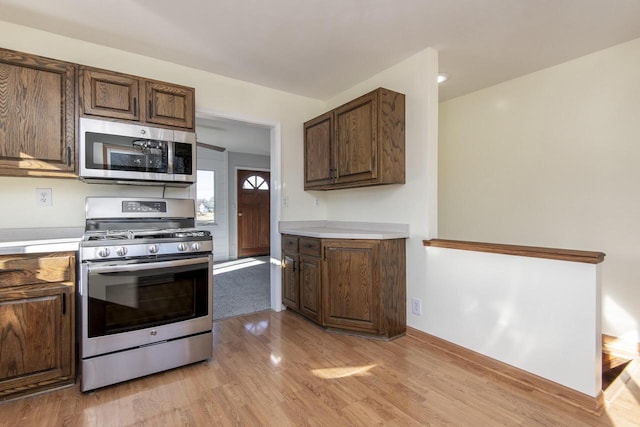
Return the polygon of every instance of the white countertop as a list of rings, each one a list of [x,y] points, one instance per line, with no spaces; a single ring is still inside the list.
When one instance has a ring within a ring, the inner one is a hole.
[[[78,251],[81,238],[83,231],[82,227],[61,227],[57,228],[38,228],[16,229],[0,229],[0,255],[36,253]]]
[[[409,228],[408,224],[377,223],[357,222],[329,221],[281,221],[279,224],[279,232],[282,234],[287,234],[307,237],[322,238],[353,239],[368,239],[379,240],[405,238],[409,238]]]

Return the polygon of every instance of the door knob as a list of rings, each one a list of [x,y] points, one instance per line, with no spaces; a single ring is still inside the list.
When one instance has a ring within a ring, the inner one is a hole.
[[[238,215],[239,217],[243,216],[243,213],[238,213]]]

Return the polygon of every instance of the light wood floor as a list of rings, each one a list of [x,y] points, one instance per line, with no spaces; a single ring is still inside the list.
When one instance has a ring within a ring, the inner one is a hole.
[[[463,365],[455,358],[409,335],[390,342],[377,341],[326,332],[289,312],[263,312],[214,323],[214,357],[208,361],[116,385],[85,394],[80,393],[77,386],[0,404],[0,426],[200,426],[223,425],[252,426],[370,426],[377,425],[400,426],[448,425],[457,426],[640,426],[640,376],[631,379],[600,417],[503,382],[480,369]]]

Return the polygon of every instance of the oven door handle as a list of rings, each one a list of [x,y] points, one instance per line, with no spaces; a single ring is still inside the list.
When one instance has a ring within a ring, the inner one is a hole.
[[[135,264],[130,263],[114,265],[102,265],[88,264],[88,271],[92,273],[114,273],[126,271],[133,271],[148,270],[193,265],[207,263],[208,261],[208,257],[201,257],[197,258],[193,258],[181,260],[177,260],[158,262],[154,262]]]

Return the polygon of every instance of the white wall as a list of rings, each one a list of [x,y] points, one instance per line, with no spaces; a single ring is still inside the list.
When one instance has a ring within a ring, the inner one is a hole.
[[[637,243],[640,232],[640,39],[638,39],[440,104],[439,179],[439,236],[443,238],[601,251],[607,254],[602,267],[603,315],[603,333],[628,338],[637,342],[640,318],[640,254]]]
[[[314,197],[303,190],[303,166],[300,157],[303,136],[302,123],[323,108],[323,102],[224,77],[210,73],[163,61],[0,21],[0,47],[67,61],[190,86],[196,88],[196,111],[199,116],[216,116],[272,126],[271,140],[272,178],[273,184],[271,254],[277,260],[280,256],[280,240],[277,230],[277,220],[303,216],[310,219],[322,219],[322,212],[313,209]],[[161,196],[159,187],[88,185],[75,180],[20,178],[0,178],[0,228],[67,227],[82,227],[84,220],[84,196],[89,195],[114,195]],[[53,188],[53,208],[35,210],[35,191],[37,187]],[[274,263],[271,270],[272,292],[272,308],[280,310],[280,268]],[[167,197],[189,197],[189,189],[167,191]],[[285,194],[293,201],[288,208],[280,208],[280,194]]]
[[[290,215],[304,215],[313,217],[313,197],[303,191],[302,174],[302,162],[297,161],[295,154],[302,145],[302,123],[325,105],[319,101],[220,76],[210,73],[106,47],[84,42],[5,22],[0,21],[0,47],[171,82],[196,88],[196,109],[199,114],[218,116],[271,125],[278,127],[278,147],[282,146],[282,161],[288,166],[282,169],[282,176],[276,178],[278,192],[282,189],[297,202],[282,210],[283,219]],[[26,178],[0,178],[0,199],[7,208],[0,210],[0,228],[20,228],[56,226],[81,226],[84,220],[83,197],[88,194],[134,193],[138,195],[159,196],[158,188],[87,185],[74,180],[61,180]],[[53,188],[54,206],[46,210],[35,210],[35,187]],[[178,197],[188,197],[188,190],[182,190],[178,193],[166,193]]]
[[[429,333],[492,358],[594,397],[598,396],[602,389],[601,369],[602,365],[600,327],[600,264],[592,264],[432,247],[427,247],[427,298],[424,311]]]
[[[406,94],[406,184],[400,185],[380,186],[356,189],[346,189],[323,192],[309,192],[320,198],[321,206],[325,204],[328,220],[399,223],[410,224],[410,237],[407,241],[407,297],[426,299],[425,255],[422,240],[435,236],[437,192],[437,153],[438,95],[436,82],[438,70],[437,52],[432,49],[427,49],[380,73],[329,101],[325,110],[331,109],[379,87],[383,87]],[[407,319],[408,325],[426,331],[425,317],[413,315],[408,309]]]

